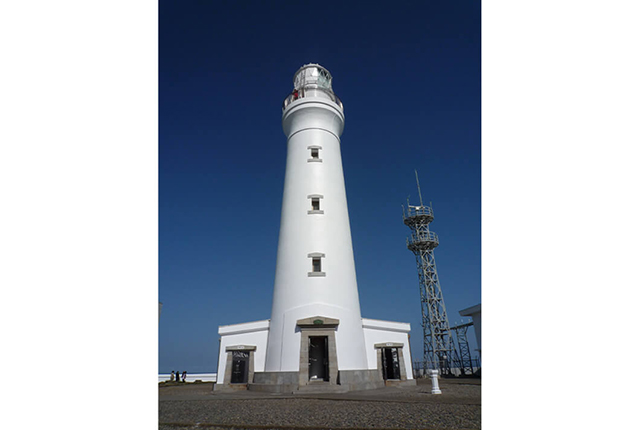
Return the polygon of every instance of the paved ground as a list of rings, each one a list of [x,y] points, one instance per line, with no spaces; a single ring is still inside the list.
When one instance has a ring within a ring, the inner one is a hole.
[[[177,386],[160,386],[159,391],[159,430],[232,429],[317,429],[376,429],[480,429],[481,415],[481,379],[441,379],[440,381],[441,395],[430,395],[431,383],[426,380],[419,380],[417,386],[405,388],[388,387],[381,389],[346,393],[295,395],[282,395],[247,391],[225,394],[211,392],[213,383],[191,384],[181,384]]]

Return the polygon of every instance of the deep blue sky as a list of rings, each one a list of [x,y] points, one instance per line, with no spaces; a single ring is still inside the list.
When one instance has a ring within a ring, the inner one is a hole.
[[[414,169],[418,169],[424,202],[432,202],[436,218],[431,227],[441,238],[435,259],[451,324],[461,321],[458,310],[480,303],[480,118],[480,4],[476,1],[453,0],[424,2],[356,2],[160,1],[159,119],[160,123],[159,296],[163,306],[159,329],[159,371],[184,370],[191,372],[216,371],[218,347],[218,326],[271,318],[270,314],[285,167],[286,140],[281,127],[281,103],[292,88],[292,76],[301,65],[315,61],[332,72],[334,90],[344,103],[346,120],[341,146],[361,305],[363,317],[411,323],[413,360],[422,358],[421,308],[415,259],[404,243],[409,230],[402,222],[402,208],[408,196],[417,203]],[[476,348],[474,335],[469,331],[472,350]]]

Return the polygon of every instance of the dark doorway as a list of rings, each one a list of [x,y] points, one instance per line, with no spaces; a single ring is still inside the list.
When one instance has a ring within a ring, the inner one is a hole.
[[[232,351],[232,370],[231,383],[248,383],[249,358],[249,353],[241,351]]]
[[[316,380],[329,381],[328,360],[328,336],[309,336],[309,380]]]
[[[400,372],[399,359],[398,348],[382,348],[382,365],[383,377],[385,380],[390,379],[400,379]]]

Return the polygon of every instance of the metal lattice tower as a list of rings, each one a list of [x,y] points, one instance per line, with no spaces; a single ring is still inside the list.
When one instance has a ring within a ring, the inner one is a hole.
[[[420,200],[420,206],[412,206],[407,202],[407,212],[403,211],[404,224],[411,228],[411,235],[407,240],[407,248],[413,252],[416,258],[420,288],[424,340],[423,354],[426,365],[431,369],[440,369],[441,375],[451,374],[451,365],[454,358],[458,358],[451,334],[444,301],[437,273],[434,252],[439,243],[437,235],[429,230],[429,224],[434,219],[432,207],[423,205],[417,173],[416,178]]]
[[[473,364],[467,337],[467,329],[474,324],[470,321],[469,323],[461,324],[454,327],[451,327],[451,331],[455,332],[458,346],[458,349],[460,353],[460,363],[459,367],[462,375],[473,375]]]

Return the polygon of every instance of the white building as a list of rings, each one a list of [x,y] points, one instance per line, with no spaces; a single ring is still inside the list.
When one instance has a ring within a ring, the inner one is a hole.
[[[332,75],[318,64],[309,64],[299,68],[294,77],[294,89],[284,101],[282,122],[287,141],[287,159],[271,319],[220,327],[220,349],[217,390],[244,388],[276,392],[318,390],[341,391],[382,387],[386,384],[413,383],[408,335],[410,324],[365,319],[361,317],[341,156],[340,139],[344,125],[343,105],[332,90]]]

